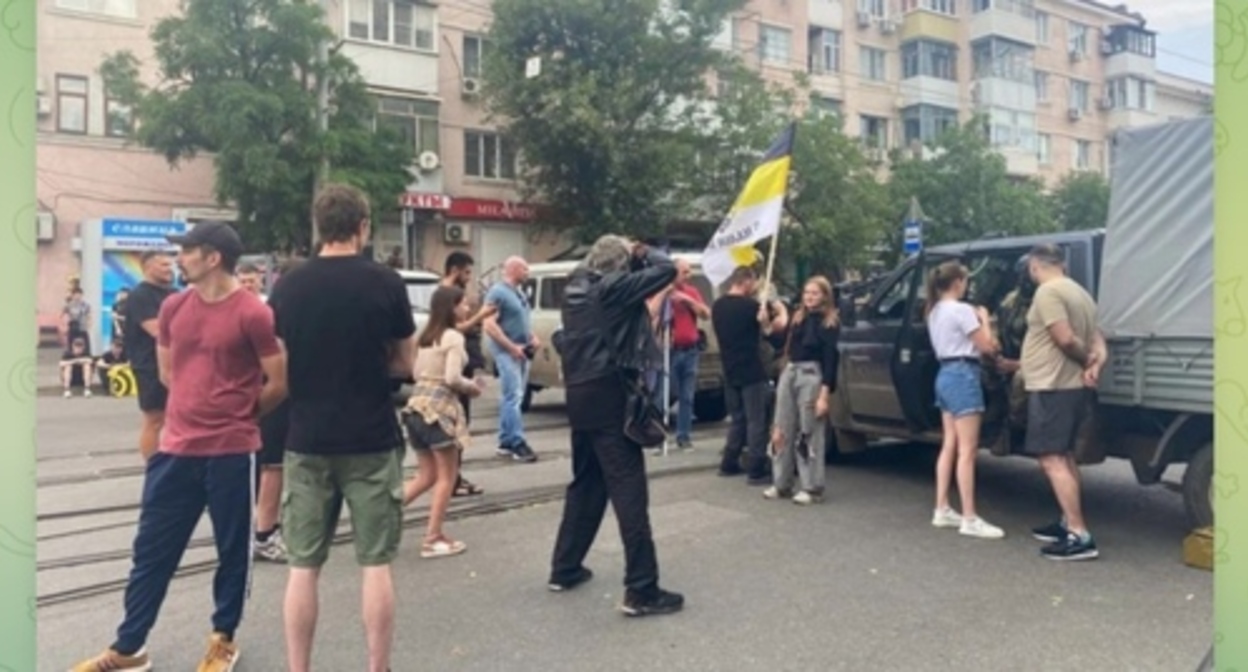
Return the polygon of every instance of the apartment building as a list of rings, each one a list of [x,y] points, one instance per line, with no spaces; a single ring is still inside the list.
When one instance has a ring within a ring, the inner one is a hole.
[[[891,148],[916,146],[979,112],[988,118],[988,134],[1014,175],[1040,178],[1051,184],[1071,170],[1107,170],[1107,140],[1114,129],[1204,113],[1212,89],[1155,70],[1155,33],[1145,27],[1145,19],[1123,5],[1109,6],[1089,0],[806,0],[802,3],[752,2],[725,27],[728,48],[756,59],[765,74],[785,62],[808,73],[819,107],[842,114],[848,133],[860,135],[871,151],[883,154]],[[792,8],[805,6],[804,17]]]
[[[56,327],[70,281],[80,275],[81,224],[98,219],[191,220],[208,217],[233,217],[232,213],[217,211],[213,194],[213,168],[211,158],[200,158],[171,170],[162,156],[132,145],[123,139],[132,124],[126,109],[107,97],[97,70],[104,56],[124,48],[133,51],[145,64],[151,76],[152,47],[147,33],[156,20],[178,10],[180,0],[40,0],[36,85],[37,189],[37,311],[42,331]],[[137,273],[137,260],[126,257],[126,250],[116,250],[112,262],[118,273]]]

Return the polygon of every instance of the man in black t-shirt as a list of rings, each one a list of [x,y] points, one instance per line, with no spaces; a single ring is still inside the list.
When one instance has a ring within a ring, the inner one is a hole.
[[[139,445],[140,453],[145,460],[151,457],[158,449],[159,435],[164,423],[164,414],[168,391],[159,379],[156,351],[156,338],[158,334],[158,315],[163,301],[173,293],[173,263],[169,254],[161,251],[147,251],[140,257],[144,278],[126,299],[124,326],[124,347],[135,377],[139,407],[143,416]]]
[[[748,446],[748,482],[752,485],[769,485],[770,481],[767,472],[769,461],[766,452],[768,438],[767,415],[769,378],[760,352],[763,337],[785,328],[787,321],[787,311],[776,301],[770,309],[755,298],[757,291],[757,275],[753,268],[739,267],[730,278],[728,291],[712,305],[712,321],[719,345],[722,366],[726,379],[725,391],[726,401],[731,417],[731,424],[721,462],[720,476],[733,476],[741,474],[740,459],[742,450]]]
[[[486,318],[497,314],[498,306],[488,305],[481,306],[471,318],[455,327],[464,335],[468,359],[462,374],[468,378],[474,378],[477,372],[485,367],[485,363],[482,345],[482,323]],[[459,288],[467,293],[471,284],[475,260],[467,253],[460,251],[450,253],[445,261],[444,274],[441,285]],[[460,472],[453,494],[455,498],[483,494],[483,489],[463,477]],[[459,395],[459,400],[464,410],[466,421],[470,421],[471,398],[466,395]],[[458,456],[462,468],[462,450]]]
[[[318,255],[287,274],[278,282],[269,300],[288,356],[289,422],[285,459],[282,528],[290,571],[285,602],[285,617],[290,671],[309,671],[318,606],[317,587],[320,569],[325,564],[344,502],[351,512],[357,563],[363,567],[363,606],[371,669],[388,669],[394,616],[394,597],[390,566],[399,549],[402,527],[402,479],[403,441],[392,399],[392,379],[409,377],[413,367],[415,326],[405,284],[396,272],[362,255],[370,233],[368,204],[361,191],[332,184],[319,193],[314,209],[317,232],[323,244]]]

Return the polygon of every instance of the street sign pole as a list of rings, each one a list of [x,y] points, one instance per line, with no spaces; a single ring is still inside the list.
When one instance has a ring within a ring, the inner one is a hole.
[[[909,210],[903,224],[903,253],[909,258],[917,255],[923,250],[922,230],[924,217],[916,197],[912,197]]]

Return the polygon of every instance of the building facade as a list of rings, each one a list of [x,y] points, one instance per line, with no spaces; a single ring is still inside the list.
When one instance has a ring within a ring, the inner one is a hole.
[[[1212,87],[1155,71],[1155,38],[1136,14],[1085,0],[753,0],[728,20],[714,44],[740,56],[771,82],[790,86],[795,72],[808,74],[816,106],[842,116],[846,130],[879,152],[920,143],[979,112],[989,118],[988,132],[1014,174],[1053,182],[1071,170],[1106,170],[1106,143],[1112,129],[1202,114],[1211,106]],[[342,52],[353,59],[378,100],[377,121],[399,131],[412,144],[411,182],[397,204],[376,207],[374,248],[384,257],[397,248],[410,266],[437,270],[450,250],[472,253],[483,275],[514,253],[538,261],[566,248],[568,244],[538,227],[538,205],[523,202],[518,190],[516,152],[486,119],[479,96],[490,9],[482,0],[444,0],[436,4],[406,0],[322,0]],[[123,48],[134,52],[153,76],[149,30],[160,18],[180,11],[181,0],[41,0],[38,65],[39,311],[41,326],[56,325],[70,279],[79,272],[80,227],[87,220],[113,218],[191,221],[234,216],[214,206],[212,157],[201,157],[172,170],[160,156],[127,143],[128,112],[108,98],[96,70],[105,56]]]

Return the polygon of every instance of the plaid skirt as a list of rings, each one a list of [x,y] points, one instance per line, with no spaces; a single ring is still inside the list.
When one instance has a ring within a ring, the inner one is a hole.
[[[414,390],[401,414],[404,424],[408,431],[408,439],[414,449],[441,449],[454,447],[465,451],[471,441],[465,412],[457,394],[440,380],[432,379],[421,379],[416,382]]]

